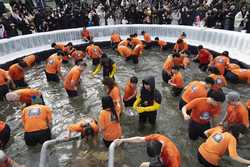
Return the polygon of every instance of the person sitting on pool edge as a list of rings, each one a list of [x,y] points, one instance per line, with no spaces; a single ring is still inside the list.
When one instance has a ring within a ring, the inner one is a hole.
[[[136,100],[137,92],[137,88],[138,78],[134,76],[132,77],[131,77],[127,84],[126,84],[124,92],[123,100],[125,107],[132,107],[134,103]]]
[[[101,132],[103,137],[103,141],[106,147],[108,148],[111,143],[116,139],[118,139],[122,137],[122,128],[120,124],[120,117],[119,113],[115,110],[115,105],[114,107],[113,99],[109,96],[103,96],[101,102],[102,100],[102,110],[99,115],[99,121],[98,121]]]
[[[208,138],[205,142],[201,144],[198,150],[198,155],[197,155],[199,163],[203,165],[205,167],[219,167],[219,162],[222,157],[228,149],[229,155],[232,159],[241,163],[250,165],[250,161],[240,157],[237,153],[237,140],[238,140],[237,136],[244,131],[244,128],[242,128],[242,125],[232,125],[234,126],[230,126],[228,129],[221,127],[223,126],[218,126],[214,128],[206,130],[204,133]]]
[[[23,88],[25,89],[20,89],[7,93],[6,96],[7,101],[12,102],[17,102],[24,103],[26,107],[31,105],[34,104],[44,104],[43,95],[42,97],[42,92],[40,90],[29,88]]]
[[[141,163],[140,167],[180,167],[181,165],[181,158],[180,153],[177,147],[170,139],[163,135],[159,134],[153,134],[143,137],[133,137],[129,138],[117,139],[114,141],[116,145],[120,145],[122,143],[146,143],[146,148],[148,156],[153,158],[155,159],[149,162],[145,162]]]
[[[100,65],[99,63],[95,70],[92,74],[94,76],[98,74],[101,70],[102,68],[103,70],[103,80],[106,76],[107,77],[114,79],[115,79],[115,76],[117,69],[116,63],[104,53],[103,54],[100,60]]]
[[[61,72],[62,57],[64,56],[63,52],[60,51],[56,53],[51,55],[46,61],[45,70],[46,77],[48,82],[52,81],[56,82],[60,82],[59,75],[62,79]]]
[[[155,80],[153,76],[149,76],[142,80],[143,85],[141,89],[140,94],[137,98],[133,105],[133,107],[139,114],[139,128],[140,130],[144,129],[144,127],[147,121],[148,120],[152,127],[153,128],[155,127],[157,114],[157,110],[159,110],[161,105],[160,106],[162,97],[160,92],[155,88]]]
[[[22,110],[22,121],[24,128],[24,138],[26,145],[30,146],[34,146],[39,143],[42,144],[46,141],[51,139],[51,134],[50,130],[52,123],[52,112],[51,108],[45,105],[41,105],[35,104],[37,105],[32,105],[27,107]]]
[[[0,121],[0,149],[4,149],[8,142],[10,138],[11,130],[8,124],[2,121]]]
[[[78,90],[77,92],[80,82],[81,77],[80,79],[80,77],[82,72],[83,72],[87,65],[88,64],[79,62],[78,65],[76,65],[73,67],[71,69],[65,77],[64,80],[64,87],[69,97],[73,97],[78,96]]]
[[[99,131],[99,127],[97,121],[93,119],[82,119],[81,121],[75,124],[72,124],[68,126],[69,133],[67,138],[70,139],[72,136],[72,132],[76,132],[81,133],[81,137],[86,141],[89,141],[91,138],[94,144],[98,143],[97,142],[97,138]]]
[[[178,66],[174,66],[172,69],[172,76],[168,83],[169,83],[172,88],[171,92],[174,97],[176,97],[180,95],[184,87],[184,82],[183,77],[180,71],[179,72],[179,68]]]

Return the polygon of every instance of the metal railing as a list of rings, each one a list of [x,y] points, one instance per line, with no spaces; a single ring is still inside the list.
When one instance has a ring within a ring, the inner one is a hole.
[[[114,167],[114,156],[116,144],[115,142],[112,142],[110,146],[109,145],[109,150],[108,163],[108,167]]]

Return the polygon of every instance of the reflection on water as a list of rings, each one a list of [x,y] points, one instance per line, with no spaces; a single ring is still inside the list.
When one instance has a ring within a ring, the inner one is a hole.
[[[184,122],[180,112],[177,108],[178,98],[172,97],[169,89],[166,84],[162,82],[161,75],[161,71],[162,65],[168,53],[166,52],[159,53],[159,49],[154,49],[145,52],[138,65],[134,65],[126,62],[120,57],[110,50],[105,50],[113,59],[118,64],[118,73],[116,76],[116,80],[122,90],[130,76],[136,75],[140,80],[146,76],[151,75],[155,76],[156,80],[156,86],[162,93],[163,99],[160,112],[157,119],[158,125],[155,131],[165,134],[176,143],[182,154],[183,167],[199,167],[196,158],[196,150],[202,141],[193,143],[188,140],[187,131],[187,122]],[[69,100],[61,82],[61,84],[47,83],[43,70],[44,64],[37,65],[28,72],[26,77],[30,87],[40,89],[43,93],[45,101],[53,110],[53,124],[52,133],[54,137],[62,137],[66,135],[67,125],[78,121],[82,117],[87,115],[91,117],[97,117],[101,107],[101,103],[100,99],[104,92],[101,81],[102,77],[101,75],[94,78],[90,75],[91,64],[89,61],[88,68],[82,76],[81,89],[81,96]],[[107,153],[102,144],[91,147],[85,144],[81,145],[78,141],[65,144],[60,144],[53,146],[49,149],[49,167],[64,167],[68,166],[77,167],[102,167],[106,166],[107,160]],[[12,129],[12,138],[9,146],[6,151],[15,159],[19,162],[25,164],[29,167],[38,167],[41,145],[34,148],[28,148],[23,141],[23,134],[20,116],[20,109],[5,103],[0,103],[0,119],[6,119]],[[125,145],[116,151],[116,167],[123,166],[136,167],[144,160],[148,160],[145,149],[143,144],[135,145]],[[137,116],[129,116],[125,113],[122,119],[122,124],[124,132],[124,136],[129,137],[137,135],[145,135],[153,132],[150,128],[142,133],[137,131],[137,124],[138,120]],[[196,64],[191,64],[193,65],[184,71],[185,83],[195,79],[201,80],[206,77],[205,73],[200,72]],[[244,101],[249,98],[250,88],[245,85],[230,85],[225,90],[227,93],[231,89],[237,90],[241,93]],[[250,159],[249,153],[250,143],[246,144],[250,137],[244,137],[239,152],[244,157]],[[222,162],[222,167],[239,167],[243,166],[225,158]],[[70,67],[68,66],[63,66],[62,72],[66,74]],[[142,86],[140,81],[139,86]]]

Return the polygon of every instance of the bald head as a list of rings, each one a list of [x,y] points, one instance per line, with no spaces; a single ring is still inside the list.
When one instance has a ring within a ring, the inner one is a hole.
[[[18,93],[14,92],[10,92],[6,94],[6,97],[7,101],[14,102],[15,101],[19,101],[20,99],[20,95]]]

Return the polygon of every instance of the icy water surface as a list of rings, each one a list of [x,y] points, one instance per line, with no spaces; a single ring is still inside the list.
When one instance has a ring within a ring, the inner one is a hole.
[[[191,142],[188,138],[187,131],[187,122],[184,122],[181,113],[177,110],[178,102],[178,98],[172,97],[170,90],[166,84],[161,80],[161,73],[162,65],[168,53],[164,52],[160,53],[158,49],[155,48],[150,50],[145,51],[138,65],[134,65],[130,63],[125,62],[122,58],[117,56],[112,50],[104,50],[117,63],[118,69],[116,76],[116,80],[122,90],[122,94],[127,81],[131,76],[136,75],[139,79],[139,86],[141,86],[141,80],[146,76],[151,75],[155,76],[156,82],[156,86],[162,94],[163,98],[161,108],[157,120],[157,127],[154,132],[149,128],[142,133],[139,132],[137,124],[138,120],[138,116],[128,116],[125,111],[121,122],[124,132],[124,136],[128,137],[140,135],[144,135],[156,132],[164,134],[174,141],[181,152],[183,167],[199,167],[196,157],[196,150],[202,141]],[[66,135],[66,129],[69,124],[77,122],[81,117],[88,116],[97,118],[98,114],[101,109],[101,98],[104,94],[103,86],[101,82],[102,74],[94,78],[90,75],[91,64],[89,61],[88,68],[82,76],[81,89],[81,96],[69,100],[63,87],[63,83],[57,84],[48,84],[44,72],[44,64],[37,65],[27,72],[26,77],[30,87],[40,89],[43,93],[46,102],[53,110],[53,124],[52,133],[54,137],[62,137]],[[79,145],[79,142],[72,142],[64,144],[59,144],[50,148],[48,153],[49,157],[48,162],[50,167],[102,167],[106,166],[107,160],[107,151],[101,143],[97,146],[84,145]],[[23,141],[23,134],[19,108],[2,102],[0,106],[1,113],[0,114],[1,119],[7,120],[12,129],[12,138],[9,146],[6,151],[17,161],[24,164],[28,167],[37,167],[39,163],[41,145],[34,148],[28,148]],[[116,151],[116,167],[124,166],[135,167],[142,162],[150,159],[146,156],[146,151],[143,144],[135,145],[126,145]],[[193,64],[183,72],[186,84],[192,80],[202,80],[206,77],[205,73],[200,72],[196,64]],[[239,154],[246,158],[250,159],[250,139],[249,135],[243,138],[240,145]],[[240,92],[244,101],[249,98],[250,90],[249,86],[245,85],[230,85],[224,89],[227,93],[231,88]],[[243,167],[243,165],[233,162],[227,158],[224,158],[221,164],[222,167]],[[71,67],[64,64],[62,70],[65,75]]]

